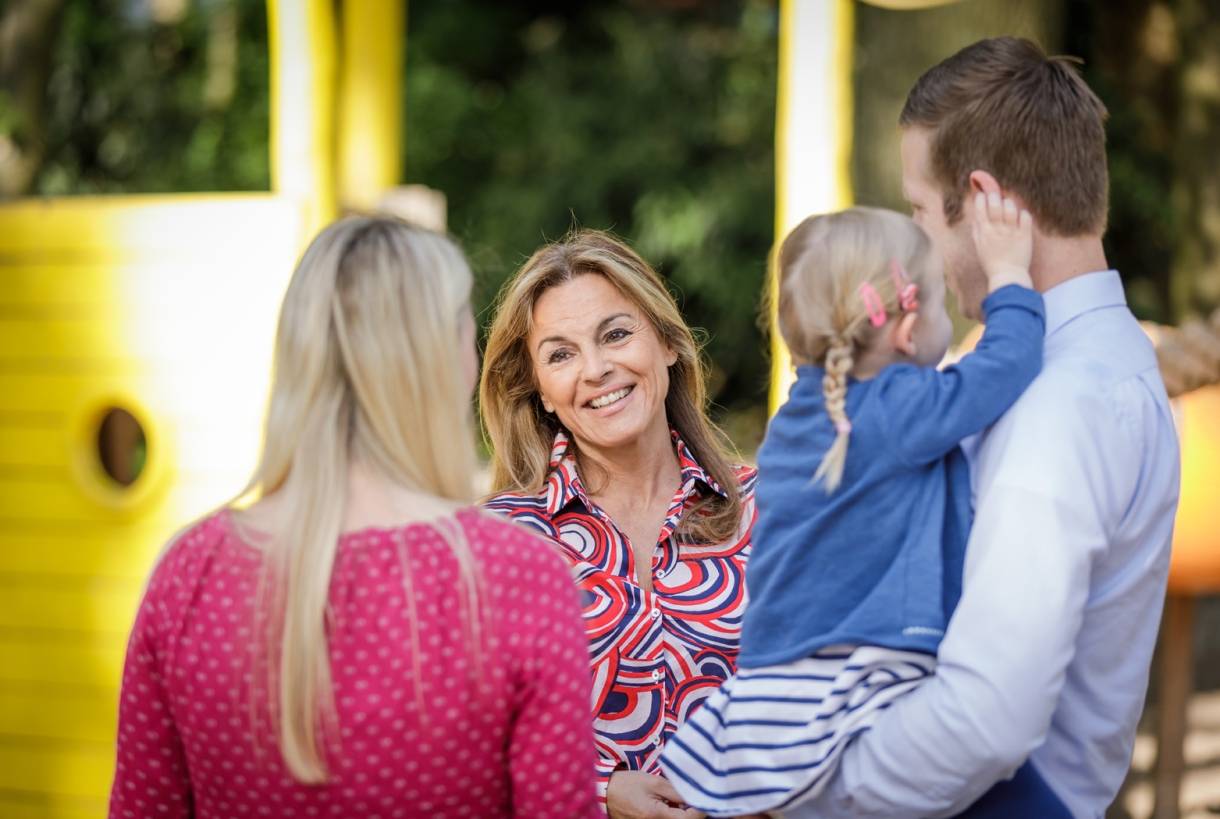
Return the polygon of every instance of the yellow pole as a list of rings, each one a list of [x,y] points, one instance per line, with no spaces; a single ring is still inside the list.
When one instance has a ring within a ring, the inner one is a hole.
[[[268,0],[268,22],[271,71],[271,162],[272,190],[302,203],[306,234],[308,238],[334,217],[336,210],[334,159],[334,134],[336,51],[336,23],[332,3],[327,0]]]
[[[342,5],[338,111],[336,125],[338,145],[337,160],[338,196],[340,206],[346,209],[372,210],[386,191],[400,182],[403,104],[402,83],[406,20],[404,0],[344,0]]]
[[[850,169],[852,126],[852,51],[854,23],[852,0],[781,0],[780,39],[776,141],[776,245],[806,216],[852,205]],[[784,399],[793,379],[791,360],[775,325],[776,252],[772,254],[771,271],[772,372],[769,405],[772,413]]]

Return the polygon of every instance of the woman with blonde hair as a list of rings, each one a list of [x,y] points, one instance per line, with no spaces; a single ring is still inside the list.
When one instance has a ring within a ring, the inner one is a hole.
[[[486,505],[549,536],[570,564],[582,592],[594,681],[593,714],[602,794],[611,817],[691,817],[656,767],[664,741],[735,668],[740,621],[746,604],[744,573],[754,515],[752,469],[732,466],[723,437],[707,417],[704,369],[694,337],[657,273],[628,246],[603,232],[584,230],[538,250],[503,288],[488,340],[479,395],[484,423],[493,448],[493,496]]]
[[[110,816],[383,816],[574,817],[596,815],[592,739],[586,717],[589,683],[576,594],[563,564],[525,532],[471,508],[474,457],[469,408],[477,367],[469,299],[472,278],[458,247],[442,236],[386,218],[352,216],[326,228],[307,249],[288,286],[280,318],[263,452],[247,493],[257,499],[247,508],[230,504],[174,538],[153,572],[130,639],[120,705],[117,763]]]

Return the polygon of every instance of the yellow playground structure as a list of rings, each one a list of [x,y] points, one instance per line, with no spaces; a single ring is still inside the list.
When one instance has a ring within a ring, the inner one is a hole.
[[[399,0],[269,0],[272,190],[264,193],[54,198],[0,203],[0,817],[103,817],[112,773],[117,695],[126,636],[148,569],[172,532],[241,488],[254,464],[278,304],[296,258],[309,236],[343,207],[366,208],[399,179],[404,4]]]
[[[268,0],[272,190],[261,193],[53,198],[0,203],[0,818],[102,817],[112,776],[117,697],[126,637],[147,573],[161,546],[176,529],[221,503],[242,487],[254,465],[278,305],[295,259],[312,233],[344,209],[369,209],[400,180],[405,0]],[[852,0],[781,0],[776,174],[777,234],[781,236],[806,214],[850,205]],[[1186,405],[1187,446],[1182,555],[1176,577],[1203,577],[1220,589],[1220,541],[1215,520],[1220,493],[1220,433],[1215,392]],[[788,368],[783,347],[776,348],[772,401],[786,393]],[[913,8],[950,0],[869,0],[893,8]]]

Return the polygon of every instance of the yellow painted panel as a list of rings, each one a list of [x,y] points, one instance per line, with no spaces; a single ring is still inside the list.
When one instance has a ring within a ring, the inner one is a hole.
[[[213,358],[197,360],[184,356],[136,370],[134,364],[116,361],[104,362],[108,370],[97,362],[62,362],[56,368],[44,367],[39,370],[0,367],[0,427],[71,425],[81,422],[77,415],[85,409],[98,410],[102,402],[113,402],[127,396],[158,416],[163,426],[211,435],[215,445],[215,430],[252,425],[259,427],[268,387],[271,338],[257,355],[254,350],[225,350],[225,345],[216,345]],[[257,440],[243,439],[218,448],[234,452],[257,447]]]
[[[9,519],[28,521],[64,521],[105,525],[129,515],[124,511],[104,507],[82,492],[64,482],[17,480],[0,474],[0,527]]]
[[[85,640],[49,640],[42,636],[19,639],[14,635],[7,633],[0,637],[0,655],[4,660],[0,665],[0,690],[7,684],[21,683],[27,685],[34,684],[67,685],[79,684],[84,676],[116,691],[121,679],[122,667],[125,654],[126,640],[90,637]]]
[[[82,525],[106,526],[131,520],[136,515],[167,515],[176,521],[175,528],[211,510],[232,497],[241,487],[240,482],[214,482],[192,483],[177,480],[169,492],[152,487],[146,491],[141,485],[142,475],[130,491],[150,493],[130,508],[121,504],[109,506],[91,490],[84,490],[63,482],[48,480],[15,479],[0,473],[0,530],[13,526],[22,531],[63,532],[79,531]],[[125,491],[99,477],[96,492],[112,492],[121,500]]]
[[[0,790],[0,817],[7,819],[47,819],[52,816],[56,819],[101,819],[106,816],[108,806],[105,798],[74,798],[55,793],[20,790]]]
[[[113,320],[113,311],[131,307],[163,310],[203,303],[224,305],[230,310],[240,312],[247,307],[246,291],[259,282],[251,282],[252,274],[287,280],[280,272],[292,268],[293,249],[284,238],[271,235],[263,246],[240,253],[200,247],[188,258],[138,258],[117,263],[82,259],[70,264],[34,258],[16,265],[0,263],[0,319],[66,319],[94,317]]]
[[[117,729],[118,680],[113,685],[105,688],[80,688],[73,690],[60,687],[44,686],[41,691],[30,686],[0,684],[0,735],[22,736],[73,742],[79,741],[102,744],[113,742]]]
[[[114,772],[114,749],[112,744],[72,744],[32,742],[22,737],[0,737],[0,794],[6,790],[29,792],[53,792],[64,797],[80,797],[96,799],[108,795]]]
[[[127,353],[113,325],[113,319],[99,315],[86,315],[70,318],[48,317],[6,317],[0,313],[0,367],[7,368],[12,360],[59,358],[92,360],[124,357]]]
[[[293,200],[271,194],[184,194],[180,195],[126,195],[119,197],[75,197],[17,200],[0,204],[0,252],[8,259],[21,263],[26,256],[38,263],[86,261],[93,264],[131,261],[142,257],[166,261],[197,258],[201,248],[211,255],[239,255],[244,250],[259,253],[272,238],[302,235],[302,210]]]
[[[48,414],[61,415],[80,402],[82,396],[105,394],[120,386],[138,390],[139,379],[101,372],[96,369],[73,372],[65,368],[58,372],[16,372],[0,369],[0,423],[13,424],[44,420]]]
[[[75,527],[29,524],[26,529],[0,528],[0,579],[6,575],[44,578],[47,583],[54,577],[94,577],[101,583],[115,579],[131,581],[143,580],[161,546],[177,529],[175,524],[149,519],[138,519],[134,526],[111,526],[103,527],[80,525]]]
[[[7,425],[0,418],[0,472],[6,472],[15,467],[38,467],[44,469],[51,468],[62,470],[63,477],[67,477],[69,443],[67,433],[63,426],[24,426],[20,427]]]
[[[90,590],[70,588],[20,586],[0,589],[5,601],[0,608],[0,628],[14,636],[28,638],[44,630],[115,635],[125,637],[129,631],[143,591],[142,584],[133,584],[128,587],[108,586]]]

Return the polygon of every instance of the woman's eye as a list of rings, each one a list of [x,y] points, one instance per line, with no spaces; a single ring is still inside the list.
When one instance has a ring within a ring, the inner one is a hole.
[[[547,358],[547,363],[551,364],[560,363],[570,357],[570,353],[566,350],[556,350],[550,353]]]
[[[620,328],[609,331],[604,338],[608,342],[615,342],[626,338],[631,335],[630,331]]]

